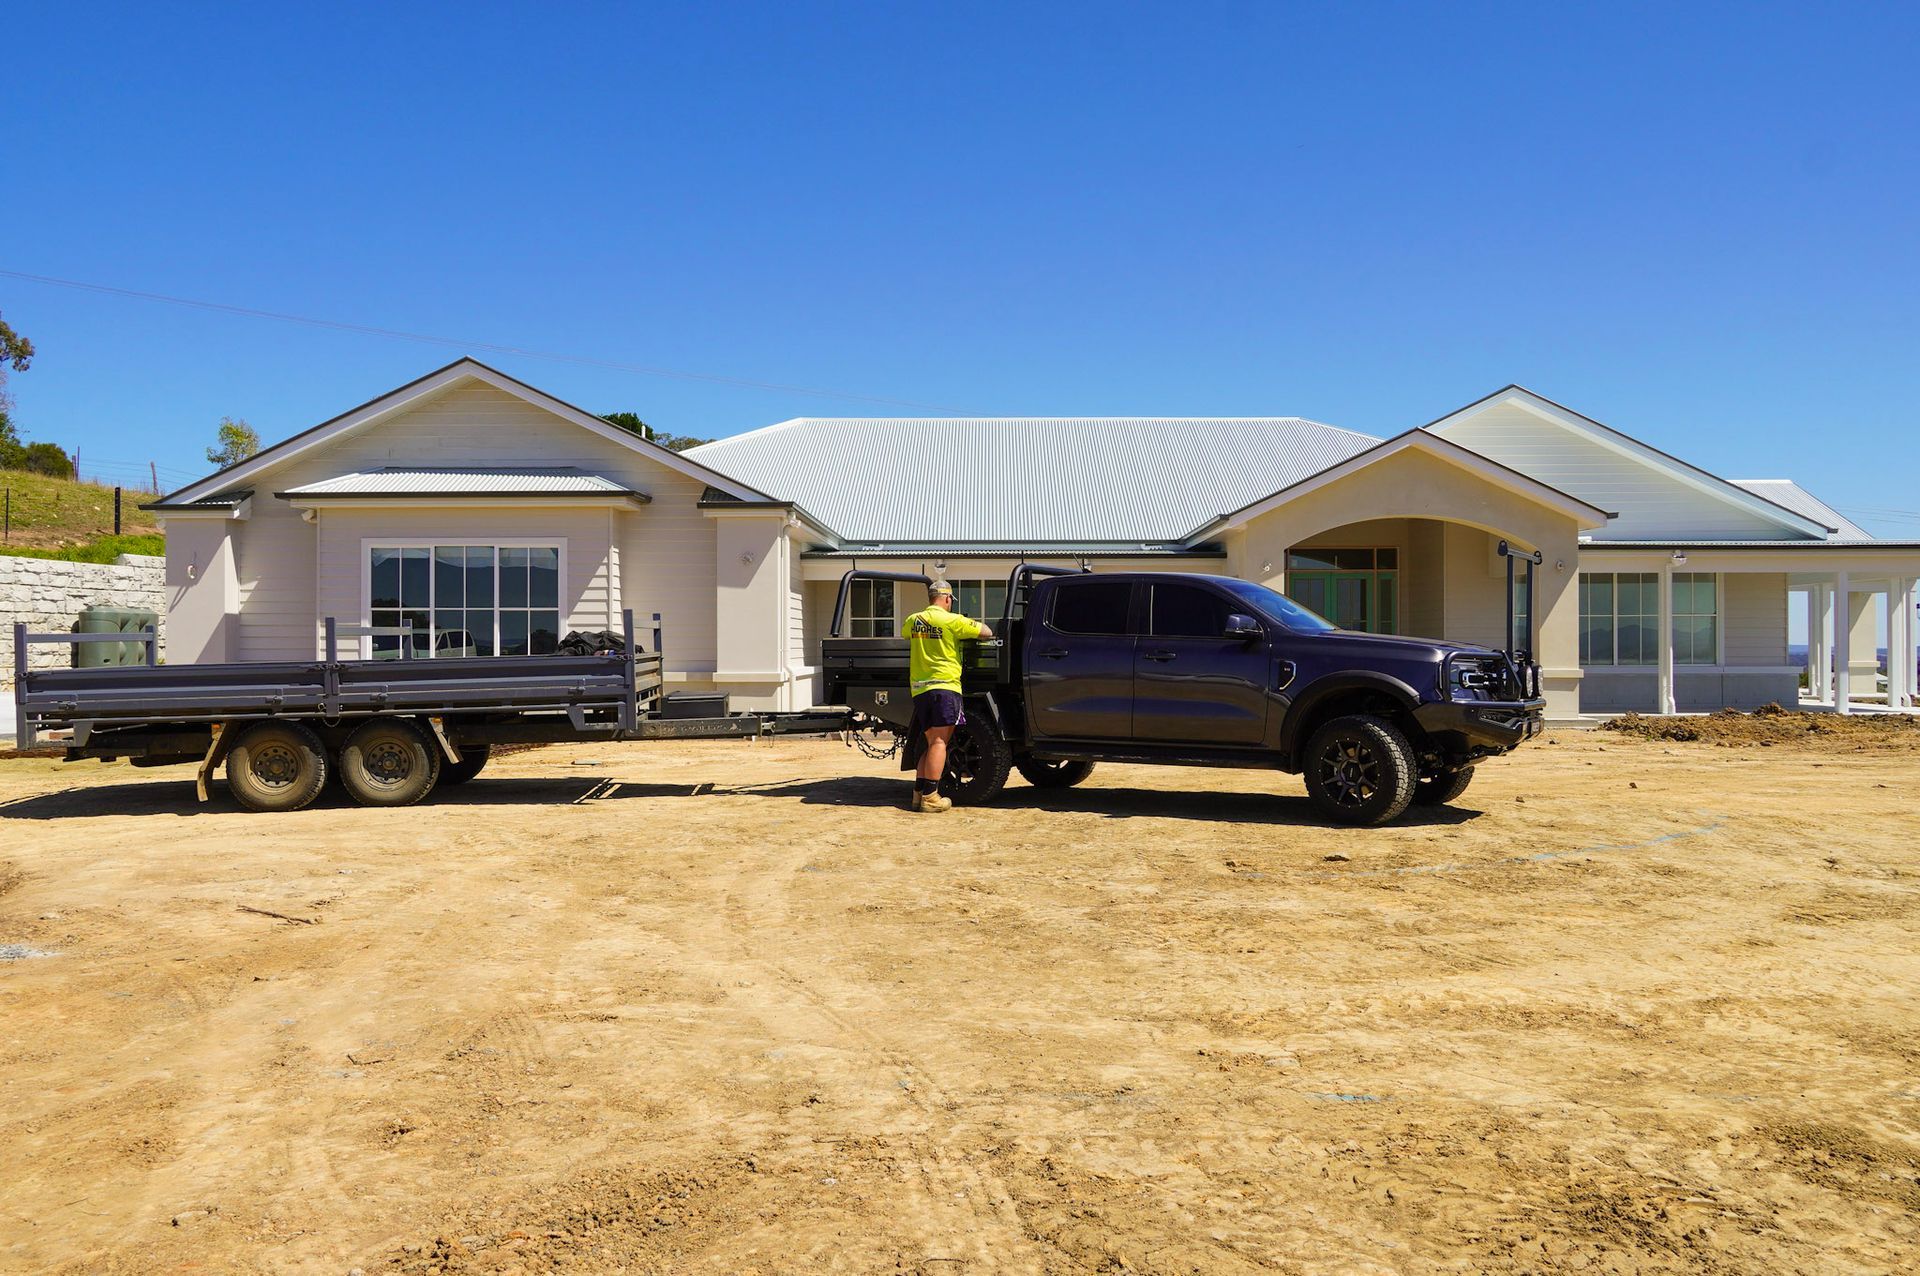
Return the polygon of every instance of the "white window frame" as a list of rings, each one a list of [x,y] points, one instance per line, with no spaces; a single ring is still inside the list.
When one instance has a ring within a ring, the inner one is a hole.
[[[1004,577],[985,578],[975,577],[956,577],[949,580],[955,591],[955,610],[976,620],[995,620],[1004,610],[1004,593],[1007,583]],[[977,614],[962,605],[962,592],[970,587],[978,587],[980,594],[982,610]],[[988,591],[995,588],[1002,590],[1003,604],[1001,609],[989,614],[986,609]]]
[[[443,535],[432,537],[362,536],[360,544],[359,624],[371,628],[371,553],[374,548],[389,549],[452,547],[487,547],[495,551],[494,603],[491,608],[495,617],[494,651],[499,651],[498,617],[499,611],[498,556],[502,549],[558,549],[558,565],[556,605],[563,637],[572,616],[568,605],[569,549],[565,536],[528,536],[503,539]],[[359,646],[361,659],[373,659],[372,636],[362,635]],[[434,575],[429,558],[429,616],[434,615]],[[428,651],[431,658],[431,626]]]
[[[1619,659],[1619,575],[1653,576],[1656,591],[1663,587],[1669,590],[1666,611],[1670,620],[1665,642],[1673,646],[1673,627],[1681,616],[1672,606],[1671,592],[1677,576],[1710,576],[1714,579],[1715,601],[1715,648],[1711,662],[1682,662],[1676,650],[1674,667],[1676,671],[1704,671],[1725,667],[1727,604],[1725,584],[1726,574],[1718,572],[1644,570],[1609,569],[1581,572],[1581,582],[1592,582],[1604,577],[1612,582],[1612,658],[1603,662],[1581,661],[1582,668],[1613,668],[1657,671],[1659,665],[1658,646],[1651,661],[1623,662]],[[1576,615],[1583,634],[1586,616],[1577,610]],[[1659,609],[1652,614],[1657,643]],[[1576,605],[1579,598],[1579,585],[1576,583]]]
[[[897,637],[898,627],[904,617],[899,613],[900,601],[900,588],[905,582],[855,579],[849,592],[846,621],[848,636]],[[870,625],[883,619],[877,611],[860,612],[856,602],[864,585],[870,600],[875,596],[881,583],[890,586],[891,614],[885,616],[884,632],[878,629],[870,634],[862,635],[855,631],[863,621]]]

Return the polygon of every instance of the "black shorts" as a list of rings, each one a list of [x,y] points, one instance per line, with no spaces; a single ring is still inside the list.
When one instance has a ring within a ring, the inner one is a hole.
[[[911,736],[920,737],[930,728],[961,725],[965,721],[961,695],[948,690],[930,690],[913,696],[913,711],[909,729]]]

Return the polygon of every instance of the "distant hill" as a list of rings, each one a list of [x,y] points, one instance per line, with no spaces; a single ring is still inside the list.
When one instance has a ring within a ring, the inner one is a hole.
[[[62,550],[87,544],[114,533],[113,488],[21,471],[0,470],[0,503],[11,505],[6,528],[0,538],[0,552],[23,550]],[[152,515],[138,508],[139,502],[154,499],[152,493],[124,490],[122,500],[122,531],[129,535],[155,535],[159,529]]]

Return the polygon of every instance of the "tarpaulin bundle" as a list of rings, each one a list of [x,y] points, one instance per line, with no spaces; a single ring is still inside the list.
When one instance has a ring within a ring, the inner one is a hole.
[[[575,656],[612,654],[625,655],[625,642],[621,635],[610,630],[596,631],[584,631],[576,630],[568,633],[558,645],[556,654]],[[643,652],[645,648],[636,643],[636,653]]]

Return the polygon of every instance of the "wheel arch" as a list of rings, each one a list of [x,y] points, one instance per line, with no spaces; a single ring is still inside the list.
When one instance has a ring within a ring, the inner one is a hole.
[[[1369,671],[1356,671],[1323,677],[1291,703],[1282,724],[1279,745],[1289,767],[1297,767],[1299,751],[1320,725],[1334,717],[1358,713],[1384,717],[1394,722],[1411,741],[1421,736],[1412,712],[1422,702],[1419,694],[1406,682],[1387,674]]]

